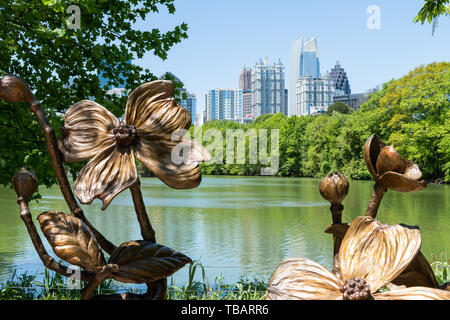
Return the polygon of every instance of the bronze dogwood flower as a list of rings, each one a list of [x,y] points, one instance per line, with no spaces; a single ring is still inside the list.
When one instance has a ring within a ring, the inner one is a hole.
[[[343,240],[339,253],[340,274],[335,274],[313,261],[302,258],[283,260],[270,279],[267,300],[286,300],[290,299],[313,300],[357,300],[380,299],[404,300],[427,299],[450,299],[450,291],[424,287],[415,287],[405,288],[384,292],[378,291],[396,278],[409,264],[418,252],[421,245],[421,234],[418,228],[404,225],[384,225],[370,216],[356,218],[351,224]]]
[[[173,84],[169,81],[154,81],[139,86],[130,94],[126,105],[124,121],[120,122],[110,111],[93,101],[83,100],[70,107],[65,114],[63,132],[63,137],[57,142],[66,162],[76,162],[92,158],[80,172],[74,186],[74,192],[81,203],[90,204],[96,197],[103,201],[103,211],[118,193],[133,185],[137,180],[136,158],[140,161],[160,179],[170,187],[179,189],[194,188],[201,182],[201,175],[198,163],[209,160],[209,154],[201,145],[187,138],[174,139],[173,134],[178,130],[188,130],[191,124],[191,117],[188,111],[173,99]],[[175,163],[172,159],[172,152],[179,143],[183,152],[183,161]]]
[[[411,161],[402,157],[392,146],[387,146],[373,134],[366,142],[364,146],[364,157],[368,168],[375,181],[386,189],[390,189],[402,192],[410,192],[422,190],[426,187],[426,183],[420,180],[422,174],[418,166]]]

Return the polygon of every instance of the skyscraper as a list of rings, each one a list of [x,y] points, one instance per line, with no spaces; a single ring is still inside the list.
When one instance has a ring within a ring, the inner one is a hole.
[[[239,81],[239,87],[242,91],[243,97],[243,117],[248,119],[252,119],[253,118],[252,107],[252,102],[251,100],[252,96],[251,87],[251,68],[248,68],[244,67],[241,72],[240,74]]]
[[[280,60],[272,65],[270,65],[267,56],[265,61],[260,60],[251,70],[252,109],[253,118],[256,118],[261,115],[269,113],[277,113],[281,112],[285,114],[288,112],[285,109],[285,84],[284,67]]]
[[[303,37],[299,37],[293,44],[291,48],[291,53],[289,85],[289,115],[293,115],[296,114],[297,107],[296,96],[296,84],[298,80],[308,74],[313,78],[320,78],[320,62],[318,52],[317,38],[313,37],[305,42]]]
[[[288,112],[289,116],[296,114],[296,83],[299,77],[300,73],[300,58],[303,46],[304,39],[305,38],[301,37],[295,41],[292,45],[291,49],[291,53],[289,75],[289,91],[288,108]]]
[[[251,89],[251,68],[248,68],[244,67],[241,72],[240,74],[239,81],[239,88],[244,91],[252,90]]]
[[[196,95],[192,93],[186,92],[186,90],[182,88],[182,92],[183,94],[183,90],[187,95],[186,99],[182,99],[181,101],[181,105],[186,108],[189,112],[191,116],[191,120],[193,125],[199,124],[197,123],[196,110]]]
[[[242,89],[211,89],[205,96],[205,115],[206,121],[219,120],[236,120],[241,119],[243,115]]]
[[[335,90],[335,94],[333,94],[337,96],[346,95],[350,95],[351,93],[350,85],[345,70],[341,66],[339,62],[340,61],[337,61],[335,66],[331,69],[330,74],[330,75],[333,80],[333,86]]]
[[[302,52],[300,56],[300,64],[299,77],[306,76],[307,72],[314,78],[319,78],[320,74],[320,65],[319,60],[317,40],[314,37],[304,43]]]
[[[311,76],[309,72],[307,72],[306,76],[299,78],[296,84],[296,115],[308,115],[324,113],[333,102],[333,82],[328,71],[323,78],[315,78]]]

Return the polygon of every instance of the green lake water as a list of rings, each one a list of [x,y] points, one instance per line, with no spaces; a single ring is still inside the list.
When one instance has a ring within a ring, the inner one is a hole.
[[[316,261],[331,269],[332,237],[323,231],[332,223],[328,204],[318,193],[319,179],[264,177],[226,177],[206,176],[198,188],[191,190],[173,190],[155,178],[142,178],[142,189],[144,200],[157,236],[157,242],[168,246],[204,264],[208,281],[213,282],[216,276],[223,275],[225,283],[232,283],[242,276],[268,280],[280,261],[289,257],[305,257]],[[406,194],[390,191],[385,195],[377,217],[381,222],[390,224],[403,223],[420,226],[423,236],[422,251],[427,258],[450,254],[450,185],[429,185],[424,191]],[[21,220],[15,194],[12,189],[0,187],[0,282],[4,282],[11,277],[12,271],[43,274],[44,269]],[[129,190],[125,190],[113,200],[107,210],[101,211],[101,203],[97,200],[89,206],[83,206],[86,216],[108,239],[117,245],[126,241],[140,239],[140,233]],[[373,181],[351,181],[348,195],[344,202],[343,222],[350,222],[355,216],[364,215],[372,190]],[[44,211],[51,210],[68,211],[57,186],[50,189],[40,187],[43,198],[31,204],[31,209],[36,226],[40,230],[35,216]],[[175,274],[172,280],[179,285],[187,282],[188,275],[186,266]],[[49,253],[53,254],[45,238],[41,236]]]

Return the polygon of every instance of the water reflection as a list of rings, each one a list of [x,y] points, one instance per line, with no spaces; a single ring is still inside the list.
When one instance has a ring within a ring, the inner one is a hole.
[[[193,190],[172,190],[156,179],[148,178],[142,180],[142,191],[151,221],[157,234],[157,241],[184,253],[206,266],[207,277],[212,282],[217,275],[223,274],[226,282],[233,282],[244,276],[268,279],[281,260],[288,257],[307,257],[331,269],[332,240],[330,236],[323,232],[332,221],[328,203],[322,199],[318,191],[319,179],[261,177],[205,177],[200,187]],[[378,218],[383,222],[393,224],[403,222],[413,225],[420,225],[424,239],[422,250],[427,257],[449,252],[450,246],[448,227],[450,220],[449,185],[431,185],[422,192],[407,194],[388,191],[381,205]],[[2,220],[0,227],[0,282],[10,278],[13,269],[35,273],[43,273],[43,267],[20,218],[14,192],[6,188],[0,188],[0,213]],[[141,238],[130,193],[127,189],[117,197],[105,211],[101,211],[101,201],[95,201],[91,206],[82,206],[88,218],[109,240],[116,244]],[[372,189],[372,181],[351,181],[348,197],[343,202],[345,207],[343,220],[349,222],[356,216],[364,214]],[[33,203],[31,207],[34,219],[40,212],[48,210],[68,211],[57,187],[39,190],[44,198],[38,203]],[[187,279],[187,266],[174,276],[175,283],[185,283]],[[43,237],[47,250],[52,253],[50,247]]]

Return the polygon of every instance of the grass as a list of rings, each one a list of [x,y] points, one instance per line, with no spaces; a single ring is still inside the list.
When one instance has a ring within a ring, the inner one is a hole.
[[[187,283],[182,286],[176,286],[172,278],[168,286],[167,300],[260,300],[264,299],[267,293],[267,282],[263,280],[255,279],[242,278],[233,284],[225,284],[222,276],[217,276],[211,284],[207,279],[204,267],[199,262],[195,262],[189,266]],[[10,280],[0,286],[0,300],[30,300],[34,299],[43,300],[80,300],[80,289],[68,289],[67,278],[46,269],[42,281],[38,281],[36,275],[27,275],[26,273],[19,276],[14,272]],[[450,261],[446,255],[441,255],[438,257],[432,256],[431,265],[439,285],[450,281]],[[100,285],[97,289],[96,294],[112,294],[125,291],[124,289],[115,284],[112,280],[107,280]],[[194,280],[195,276],[199,271],[201,276],[201,281]],[[143,293],[136,289],[126,291],[132,291],[136,293]]]
[[[442,254],[438,257],[432,255],[431,262],[431,266],[438,282],[441,285],[445,283],[450,282],[450,260],[447,255],[448,254]]]
[[[222,277],[216,277],[212,285],[207,281],[204,268],[199,262],[189,265],[189,275],[187,284],[181,287],[174,285],[173,278],[168,287],[167,300],[258,300],[265,298],[267,283],[261,280],[250,280],[242,278],[236,283],[232,285],[224,284]],[[0,300],[80,300],[80,289],[69,289],[67,283],[67,278],[46,269],[42,281],[38,281],[37,275],[33,275],[23,274],[19,276],[14,272],[11,278],[5,283],[0,285]],[[107,280],[100,285],[96,290],[96,294],[113,294],[124,291],[124,289],[115,284],[112,280]],[[199,269],[201,271],[202,281],[194,281],[195,275]],[[143,293],[136,289],[129,290],[125,290],[137,293]],[[81,283],[82,289],[85,283]]]

